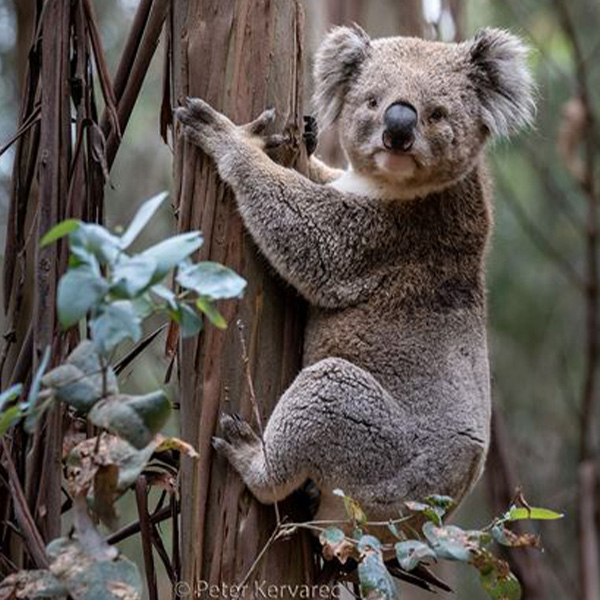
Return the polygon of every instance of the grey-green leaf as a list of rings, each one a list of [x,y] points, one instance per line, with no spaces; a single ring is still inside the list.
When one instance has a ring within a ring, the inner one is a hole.
[[[398,597],[398,592],[395,584],[391,576],[384,563],[383,559],[381,543],[375,537],[366,535],[361,538],[358,544],[358,550],[361,558],[358,567],[358,571],[361,594],[364,597],[375,600],[391,600]]]
[[[91,223],[83,223],[75,231],[70,234],[69,241],[72,250],[76,247],[82,248],[94,255],[101,264],[112,264],[120,253],[121,255],[120,238],[112,234],[105,228],[99,225]]]
[[[150,443],[156,434],[165,424],[170,414],[170,403],[163,391],[159,390],[144,396],[119,396],[106,399],[95,404],[88,416],[93,423],[108,430],[124,439],[138,449],[142,449]]]
[[[232,270],[218,263],[207,261],[179,270],[177,277],[177,281],[182,287],[195,291],[199,296],[203,296],[213,300],[237,297],[241,296],[247,284],[246,280],[241,277]]]
[[[165,191],[160,193],[143,203],[138,210],[124,234],[121,237],[120,243],[122,248],[125,249],[130,246],[154,215],[160,206],[168,196],[168,192]]]
[[[120,555],[114,560],[95,561],[88,554],[78,540],[74,539],[59,538],[52,541],[47,548],[47,553],[52,562],[50,568],[51,572],[68,590],[71,596],[80,600],[141,600],[143,587],[139,571],[135,564]]]
[[[183,303],[179,303],[179,319],[180,329],[182,337],[190,337],[198,334],[202,330],[203,324],[202,319],[195,310]]]
[[[38,398],[40,390],[40,385],[44,374],[49,364],[51,352],[48,345],[45,350],[37,370],[32,380],[25,405],[26,411],[25,429],[28,433],[33,431],[39,417],[48,405],[44,402],[40,402]]]
[[[57,307],[59,319],[63,327],[67,328],[79,322],[93,308],[97,306],[108,291],[108,283],[89,268],[83,267],[67,270],[58,284]]]
[[[42,382],[45,386],[52,389],[55,397],[59,400],[66,402],[80,412],[87,412],[104,395],[114,395],[118,393],[117,379],[112,368],[106,366],[106,371],[103,376],[101,360],[90,339],[81,342],[69,356],[66,362],[49,372],[43,377]]]
[[[188,232],[167,239],[149,248],[142,253],[141,256],[154,258],[158,264],[153,278],[153,283],[158,283],[169,271],[202,246],[203,240],[202,235],[198,232]]]
[[[90,326],[91,336],[94,342],[96,348],[99,353],[106,355],[125,339],[132,339],[134,343],[140,340],[142,333],[141,320],[130,301],[126,300],[120,300],[112,303],[103,309],[99,316],[90,321]]]
[[[152,257],[145,257],[141,255],[130,257],[122,255],[117,262],[111,274],[112,285],[111,286],[111,293],[119,297],[126,298],[134,298],[146,289],[150,285],[157,267],[156,260]]]
[[[407,571],[413,570],[419,563],[428,558],[436,560],[436,553],[430,546],[422,542],[415,540],[410,540],[397,543],[395,545],[396,556],[401,568]]]
[[[457,526],[451,526],[437,527],[433,522],[429,521],[423,525],[423,532],[427,540],[439,558],[443,559],[467,563],[472,559],[471,551],[473,544],[469,539],[469,534]]]

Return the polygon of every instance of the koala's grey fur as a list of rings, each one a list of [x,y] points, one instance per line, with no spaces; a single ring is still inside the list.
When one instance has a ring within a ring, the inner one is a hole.
[[[314,160],[308,178],[272,162],[264,152],[260,135],[273,114],[265,113],[251,124],[239,128],[198,98],[177,111],[187,137],[214,158],[221,178],[233,188],[244,224],[274,268],[310,302],[311,310],[305,345],[305,367],[278,403],[265,429],[266,462],[260,442],[247,423],[234,416],[221,419],[225,439],[215,438],[215,449],[225,454],[258,499],[266,503],[283,498],[310,477],[323,491],[318,518],[344,518],[343,503],[331,490],[340,488],[360,502],[370,519],[382,520],[397,517],[404,501],[444,493],[460,501],[481,474],[489,441],[490,399],[485,316],[484,256],[491,223],[488,185],[483,163],[483,148],[491,134],[505,134],[531,122],[533,113],[532,86],[521,41],[507,32],[487,29],[470,42],[447,44],[400,37],[372,41],[360,28],[335,28],[324,41],[316,60],[316,112],[322,126],[339,119],[342,142],[352,168],[343,175]],[[420,114],[414,146],[409,154],[398,155],[381,147],[383,112],[396,101],[410,102]]]

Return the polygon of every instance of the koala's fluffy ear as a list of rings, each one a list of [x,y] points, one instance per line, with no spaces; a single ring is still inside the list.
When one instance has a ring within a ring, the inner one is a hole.
[[[529,49],[517,36],[499,29],[487,28],[478,32],[472,41],[466,43],[470,65],[469,73],[479,95],[484,124],[493,135],[507,135],[526,125],[530,125],[533,121],[535,109],[533,80],[527,64]]]
[[[351,27],[337,27],[331,30],[322,43],[315,57],[314,74],[315,91],[313,98],[313,102],[320,131],[331,125],[339,116],[341,112],[345,95],[352,80],[358,73],[362,64],[369,55],[371,48],[371,40],[364,30],[357,25]]]

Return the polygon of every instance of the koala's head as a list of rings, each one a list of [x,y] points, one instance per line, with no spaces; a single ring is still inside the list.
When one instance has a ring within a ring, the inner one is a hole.
[[[315,64],[315,108],[320,128],[324,129],[339,119],[342,145],[354,170],[390,183],[397,183],[414,195],[443,188],[467,174],[488,139],[492,135],[507,135],[532,121],[534,110],[532,79],[526,64],[527,49],[518,38],[503,30],[485,29],[468,42],[452,44],[401,37],[372,40],[360,27],[336,27],[328,34],[317,54]]]

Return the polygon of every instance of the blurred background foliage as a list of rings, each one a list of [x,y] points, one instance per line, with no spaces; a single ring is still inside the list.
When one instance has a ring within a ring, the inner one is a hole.
[[[536,127],[507,142],[497,142],[490,150],[490,165],[496,181],[495,230],[488,258],[489,326],[494,402],[505,419],[510,442],[510,457],[525,495],[531,502],[566,512],[567,519],[542,528],[545,551],[542,559],[548,599],[574,599],[578,585],[576,505],[582,387],[584,378],[585,295],[573,280],[573,272],[582,279],[585,272],[585,243],[588,226],[585,195],[567,168],[557,142],[561,128],[565,126],[564,107],[576,91],[576,63],[554,0],[464,0],[451,3],[454,13],[440,0],[424,0],[423,9],[432,26],[423,33],[444,38],[469,37],[481,26],[504,27],[524,37],[533,48],[531,63],[539,88]],[[111,186],[107,192],[107,224],[127,223],[142,200],[172,185],[172,154],[160,138],[158,126],[161,90],[162,62],[159,50],[145,82],[111,174]],[[17,5],[25,0],[0,0],[0,144],[15,132],[19,103],[19,71],[24,59],[22,46],[17,43]],[[588,70],[588,86],[596,113],[600,107],[600,2],[573,0],[567,4]],[[95,3],[110,64],[113,71],[137,2],[133,0],[104,0]],[[162,382],[166,363],[160,342],[130,376],[130,392],[144,392]],[[373,35],[391,35],[396,29],[393,2],[375,0],[368,3],[368,13],[360,23]],[[486,480],[482,480],[455,519],[463,526],[481,526],[492,515],[486,495]],[[12,155],[11,149],[0,158],[0,248],[4,248],[4,233],[10,190]],[[320,0],[306,0],[308,59],[326,27]],[[484,598],[484,592],[469,582],[471,576],[458,568],[443,574],[457,585],[458,597]],[[174,226],[167,206],[162,217],[141,243],[166,236]],[[586,416],[595,421],[597,410]]]

